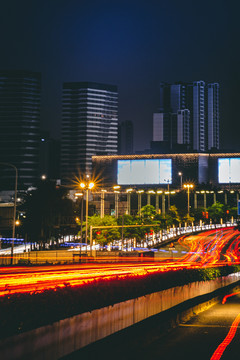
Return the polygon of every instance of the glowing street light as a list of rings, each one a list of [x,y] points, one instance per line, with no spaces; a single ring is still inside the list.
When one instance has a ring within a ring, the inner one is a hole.
[[[80,184],[81,189],[86,191],[86,222],[85,239],[87,245],[88,229],[88,202],[89,200],[88,195],[89,195],[88,191],[92,189],[93,189],[94,185],[95,186],[94,182],[90,181],[82,182]],[[89,178],[89,175],[86,175],[87,179]]]
[[[188,201],[188,218],[189,216],[190,202],[190,189],[193,189],[194,185],[192,184],[184,184],[184,188],[187,189]]]
[[[169,184],[170,180],[168,179],[169,180],[164,179],[164,182],[167,182],[167,191],[165,191],[165,194],[169,195],[168,196],[168,210],[170,207],[170,195]]]

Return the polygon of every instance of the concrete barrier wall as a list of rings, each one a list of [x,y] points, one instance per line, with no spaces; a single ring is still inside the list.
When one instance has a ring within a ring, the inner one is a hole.
[[[0,358],[5,360],[30,359],[39,360],[52,359],[50,360],[58,359],[87,345],[128,327],[181,303],[185,301],[204,294],[210,293],[220,288],[234,283],[240,280],[240,272],[214,280],[192,283],[182,286],[176,287],[133,299],[100,309],[74,316],[37,329],[14,336],[0,341]]]

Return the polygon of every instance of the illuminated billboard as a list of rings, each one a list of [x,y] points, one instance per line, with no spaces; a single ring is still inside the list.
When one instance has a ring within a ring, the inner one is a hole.
[[[220,158],[222,159],[218,159],[218,182],[221,183],[240,183],[240,158]]]
[[[143,160],[118,160],[117,165],[117,183],[120,185],[140,185],[157,184],[172,184],[172,159],[145,159]]]

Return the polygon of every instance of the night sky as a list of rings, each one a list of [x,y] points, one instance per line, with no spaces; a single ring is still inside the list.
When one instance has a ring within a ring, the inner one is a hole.
[[[63,81],[91,81],[117,85],[119,92],[119,120],[133,120],[135,128],[134,150],[143,150],[149,148],[152,137],[152,115],[159,107],[159,82],[192,81],[220,82],[221,126],[222,147],[240,150],[240,128],[239,105],[240,101],[239,26],[239,14],[238,1],[216,0],[203,1],[159,0],[131,0],[125,1],[105,0],[3,0],[0,4],[0,36],[1,42],[0,69],[21,69],[42,72],[42,127],[51,130],[51,135],[59,139],[61,124],[61,91]]]

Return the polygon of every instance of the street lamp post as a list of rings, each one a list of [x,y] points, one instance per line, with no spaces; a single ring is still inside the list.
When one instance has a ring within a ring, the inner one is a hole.
[[[81,207],[80,222],[81,223],[80,232],[81,243],[82,243],[82,236],[83,220],[83,193],[75,193],[75,197],[77,198],[81,197]],[[81,259],[81,245],[80,246],[80,251],[79,255]]]
[[[189,214],[190,210],[189,212],[190,208],[190,189],[194,188],[193,187],[193,184],[184,184],[184,188],[187,189],[188,203],[188,216],[189,218]]]
[[[168,195],[168,211],[170,207],[170,194],[169,183],[169,179],[167,180],[164,179],[165,182],[167,182],[167,192],[164,193]]]
[[[13,168],[14,168],[15,172],[15,185],[14,202],[14,206],[13,219],[12,236],[11,253],[11,265],[13,262],[14,244],[15,233],[16,219],[16,211],[17,193],[17,189],[18,175],[18,171],[15,165],[8,163],[0,162],[0,165],[9,166]]]
[[[86,217],[85,221],[86,225],[85,234],[85,239],[87,245],[88,241],[87,242],[88,235],[88,188],[86,188]]]
[[[85,239],[87,245],[88,241],[88,239],[87,241],[88,235],[88,208],[89,194],[89,190],[91,190],[95,185],[94,183],[89,180],[88,181],[80,183],[80,187],[84,190],[85,188],[86,194],[86,222]],[[87,179],[89,179],[89,175],[87,175]]]

